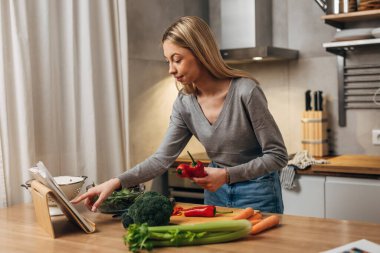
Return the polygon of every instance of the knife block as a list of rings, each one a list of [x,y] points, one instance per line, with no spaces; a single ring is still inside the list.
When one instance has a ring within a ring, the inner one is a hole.
[[[327,127],[328,124],[327,119],[327,111],[304,111],[302,121],[302,146],[303,150],[308,150],[309,154],[316,157],[322,157],[328,155]]]

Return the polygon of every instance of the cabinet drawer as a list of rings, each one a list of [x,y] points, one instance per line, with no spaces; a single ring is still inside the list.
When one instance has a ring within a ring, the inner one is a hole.
[[[282,189],[283,200],[284,204],[284,214],[306,216],[324,218],[325,213],[325,205],[324,201],[325,193],[324,188],[325,180],[325,176],[319,176],[297,175],[295,179],[296,188],[291,190]]]
[[[327,177],[326,182],[326,218],[330,218],[365,221],[379,223],[380,223],[380,180],[371,179]]]

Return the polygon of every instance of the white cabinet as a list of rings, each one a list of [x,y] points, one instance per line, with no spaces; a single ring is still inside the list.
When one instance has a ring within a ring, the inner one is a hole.
[[[297,215],[305,216],[318,217],[325,218],[325,176],[296,175],[295,179],[296,189],[290,190],[282,189],[283,198],[284,206],[284,214]]]
[[[305,175],[296,175],[295,181],[296,185],[296,189],[290,190],[282,189],[284,205],[284,214],[297,215],[315,217],[362,221],[380,223],[380,180],[374,179],[350,178],[340,177]]]
[[[325,199],[326,207],[326,218],[330,218],[365,221],[371,222],[380,223],[380,180],[372,179],[349,178],[339,177],[328,177],[326,179],[326,201]]]

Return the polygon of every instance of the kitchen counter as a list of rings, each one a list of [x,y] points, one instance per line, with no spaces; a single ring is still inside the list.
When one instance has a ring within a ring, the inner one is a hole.
[[[122,237],[124,230],[119,220],[114,219],[109,215],[84,211],[84,215],[96,223],[98,231],[92,234],[86,234],[62,217],[54,218],[54,226],[57,238],[53,239],[48,236],[36,222],[32,204],[22,204],[0,209],[0,246],[1,252],[14,253],[19,252],[28,253],[55,252],[53,253],[68,252],[72,253],[81,252],[105,252],[109,253],[128,252],[127,247],[123,244]],[[380,244],[380,225],[369,223],[295,216],[281,215],[281,225],[266,232],[237,241],[228,243],[189,247],[181,247],[181,252],[213,253],[218,252],[246,252],[251,250],[257,252],[318,252],[326,250],[358,240],[365,239]],[[153,252],[178,252],[179,248],[157,248]]]
[[[380,179],[380,156],[356,155],[339,155],[341,156],[325,157],[321,158],[329,161],[331,163],[327,164],[313,165],[308,168],[304,170],[296,170],[296,173],[302,175],[312,175],[333,176],[354,177],[365,178],[369,178]],[[194,159],[196,159],[206,163],[206,164],[210,162],[210,160],[205,153],[198,153],[193,155]],[[190,158],[185,155],[179,157],[173,165],[175,167],[182,163],[187,163],[191,162]]]
[[[326,164],[312,165],[309,169],[303,170],[297,170],[298,174],[318,175],[335,176],[363,177],[370,178],[380,178],[380,156],[356,155],[342,155],[340,156],[330,157],[324,158],[331,163]]]

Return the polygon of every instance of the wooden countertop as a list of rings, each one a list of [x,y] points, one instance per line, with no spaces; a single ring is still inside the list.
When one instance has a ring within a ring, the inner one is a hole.
[[[331,162],[328,164],[313,165],[308,168],[304,170],[297,170],[296,174],[305,175],[313,175],[336,176],[361,177],[374,178],[380,178],[380,156],[358,155],[339,155],[341,156],[328,157],[320,158]],[[205,153],[200,153],[192,155],[194,158],[206,163],[210,163],[210,160]],[[174,165],[176,165],[180,163],[191,162],[190,158],[183,156],[184,157],[179,157]]]
[[[97,223],[97,232],[90,234],[86,234],[62,217],[54,221],[54,227],[59,238],[51,239],[36,222],[33,206],[29,203],[0,209],[0,246],[1,252],[14,253],[18,252],[27,253],[67,253],[91,252],[124,253],[129,251],[122,241],[122,236],[125,232],[119,220],[113,219],[110,215],[95,213],[85,212],[85,216]],[[380,244],[380,225],[368,223],[304,217],[297,216],[281,215],[281,226],[255,236],[250,236],[245,239],[228,243],[189,247],[181,247],[181,252],[213,253],[218,252],[245,252],[249,249],[259,252],[319,252],[340,246],[357,240],[364,239]],[[178,252],[179,248],[157,248],[152,252]]]
[[[325,172],[332,171],[343,173],[362,174],[376,175],[380,175],[380,156],[356,155],[343,155],[339,156],[333,157],[326,159],[330,162],[329,164],[313,165],[312,168],[315,171]]]

